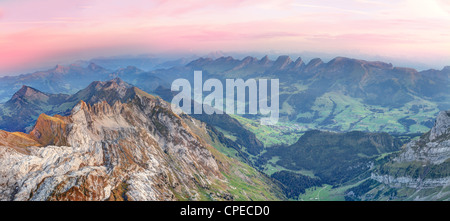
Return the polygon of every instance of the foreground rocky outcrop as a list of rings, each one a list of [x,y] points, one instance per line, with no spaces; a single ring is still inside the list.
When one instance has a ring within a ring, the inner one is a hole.
[[[450,158],[450,111],[441,111],[438,115],[434,126],[429,132],[425,134],[419,139],[415,141],[410,142],[396,160],[398,162],[406,162],[419,161],[424,163],[435,164],[440,164],[444,162]]]
[[[390,161],[380,166],[371,176],[371,178],[391,188],[395,188],[395,192],[401,190],[405,193],[402,197],[412,200],[427,200],[450,199],[450,111],[441,111],[438,115],[433,128],[418,139],[407,144],[397,156]]]
[[[127,103],[107,101],[101,101],[92,105],[81,101],[73,109],[69,116],[48,116],[42,113],[30,134],[4,132],[0,132],[0,200],[7,200],[225,200],[278,200],[282,193],[270,180],[247,165],[224,156],[211,145],[211,138],[205,139],[208,135],[204,123],[184,115],[180,116],[171,112],[169,104],[136,88],[132,88],[134,97],[130,97]]]

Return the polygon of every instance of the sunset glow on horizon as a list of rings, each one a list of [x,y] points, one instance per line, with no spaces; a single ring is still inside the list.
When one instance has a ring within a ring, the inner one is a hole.
[[[5,0],[0,2],[0,75],[7,75],[29,69],[71,60],[87,59],[99,56],[111,56],[124,54],[163,53],[182,53],[205,54],[212,51],[255,52],[265,52],[273,50],[288,53],[299,53],[306,51],[335,54],[369,55],[407,59],[427,64],[432,68],[450,64],[450,1],[442,0],[378,0],[304,0],[300,1],[288,0],[247,0],[243,1],[233,0],[204,1],[198,0],[181,1],[163,0],[147,1],[143,0],[113,1],[79,0],[66,1],[56,0]]]

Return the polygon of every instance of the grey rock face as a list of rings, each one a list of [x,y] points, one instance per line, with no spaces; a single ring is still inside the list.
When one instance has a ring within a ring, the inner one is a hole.
[[[438,114],[434,127],[431,129],[429,138],[432,142],[433,141],[437,138],[443,135],[450,135],[450,111],[442,111]]]
[[[398,162],[411,162],[416,161],[433,164],[441,164],[446,160],[450,158],[450,111],[441,111],[438,115],[435,124],[432,129],[418,140],[408,143],[404,150],[396,160]]]
[[[450,158],[450,111],[441,111],[438,115],[434,127],[420,138],[407,144],[402,151],[393,161],[393,165],[402,165],[401,168],[407,168],[409,164],[410,166],[419,165],[423,167],[428,166],[440,166],[435,168],[446,171],[448,163],[447,163]],[[422,177],[434,171],[426,171],[426,174],[423,174],[416,178],[400,175],[402,176],[396,176],[385,174],[381,174],[373,173],[371,178],[380,182],[396,188],[405,187],[420,189],[425,188],[445,187],[450,185],[450,176],[427,178]]]

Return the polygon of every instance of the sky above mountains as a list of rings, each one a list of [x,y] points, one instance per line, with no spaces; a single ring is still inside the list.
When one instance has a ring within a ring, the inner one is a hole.
[[[239,52],[256,52],[260,53],[273,52],[289,54],[297,54],[308,51],[362,58],[368,57],[385,57],[426,64],[431,68],[441,69],[444,65],[450,65],[450,2],[445,0],[319,0],[256,0],[222,0],[212,1],[190,0],[185,1],[163,0],[129,0],[125,1],[73,0],[69,1],[53,0],[34,1],[30,0],[1,0],[0,7],[0,75],[16,74],[29,69],[80,59],[87,59],[99,56],[111,56],[125,54],[206,54],[212,51]]]

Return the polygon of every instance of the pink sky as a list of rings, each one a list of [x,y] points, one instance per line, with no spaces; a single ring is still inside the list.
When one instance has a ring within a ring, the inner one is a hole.
[[[238,52],[267,52],[273,50],[287,54],[311,51],[341,55],[369,55],[407,59],[427,64],[431,67],[441,68],[445,65],[450,65],[450,1],[444,0],[313,0],[300,1],[288,0],[219,0],[213,1],[189,0],[185,1],[163,0],[129,0],[125,1],[73,0],[68,1],[54,0],[2,0],[0,4],[0,75],[7,75],[31,68],[36,68],[81,59],[87,59],[99,56],[111,56],[125,54],[192,53],[200,55],[213,51]]]

